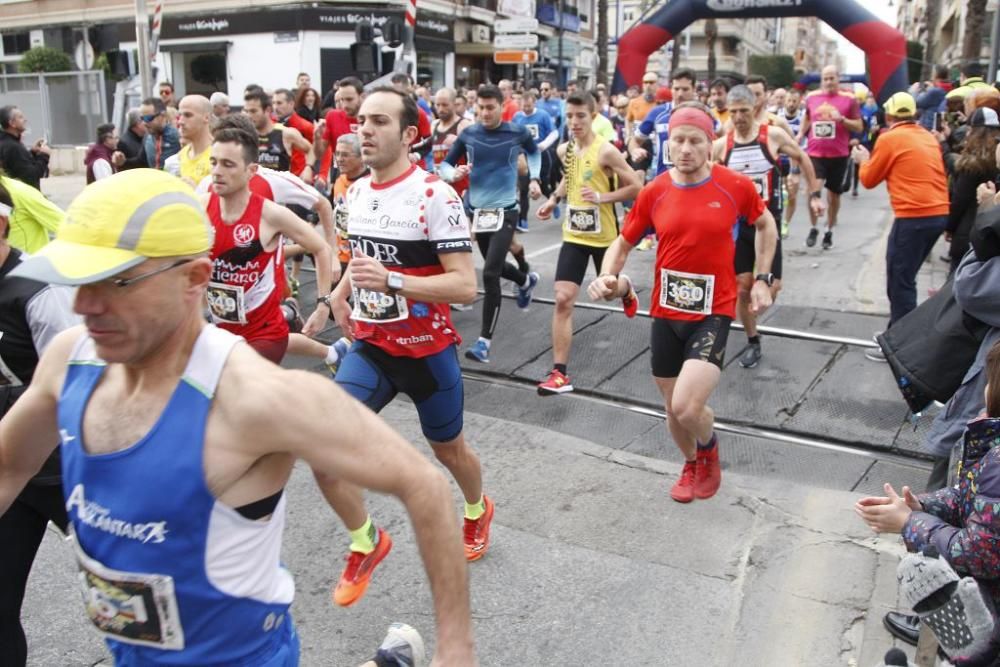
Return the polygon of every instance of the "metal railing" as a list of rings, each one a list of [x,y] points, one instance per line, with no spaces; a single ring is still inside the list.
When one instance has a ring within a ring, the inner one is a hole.
[[[108,117],[107,96],[103,70],[90,71],[19,74],[0,74],[0,106],[15,105],[23,111],[29,123],[29,129],[25,132],[24,141],[29,144],[44,137],[50,145],[88,145],[95,140],[97,126],[106,122]]]

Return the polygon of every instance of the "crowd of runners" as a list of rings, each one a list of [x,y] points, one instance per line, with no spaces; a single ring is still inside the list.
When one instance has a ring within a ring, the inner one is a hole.
[[[474,433],[466,433],[460,356],[487,365],[499,329],[503,279],[514,283],[516,307],[528,308],[541,279],[527,261],[524,233],[539,221],[557,221],[563,231],[553,286],[552,368],[537,386],[542,397],[574,391],[569,370],[574,307],[582,288],[590,299],[620,302],[625,317],[635,317],[640,300],[626,271],[632,250],[656,252],[650,302],[651,373],[664,401],[669,433],[686,460],[668,495],[680,504],[713,497],[721,485],[720,448],[710,401],[720,379],[731,324],[739,318],[749,341],[738,363],[750,370],[764,359],[756,322],[782,290],[782,242],[801,199],[810,214],[805,246],[832,249],[843,195],[857,188],[858,144],[870,146],[881,121],[870,94],[842,84],[835,68],[827,67],[817,90],[771,88],[762,77],[701,82],[691,69],[649,73],[627,93],[505,81],[468,90],[417,88],[406,74],[394,75],[391,86],[367,88],[356,78],[341,79],[324,98],[301,73],[291,88],[246,87],[240,99],[187,95],[177,100],[169,82],[127,115],[127,127],[101,126],[87,156],[87,184],[47,243],[19,244],[45,216],[28,212],[47,160],[47,146],[0,148],[0,219],[5,301],[11,301],[0,346],[12,392],[0,428],[0,543],[20,545],[6,556],[0,643],[16,648],[0,664],[25,665],[26,645],[18,618],[28,572],[49,519],[73,537],[87,594],[87,615],[105,636],[118,664],[292,665],[298,663],[298,640],[289,612],[295,586],[279,560],[287,485],[295,459],[303,459],[350,539],[332,602],[347,607],[362,599],[394,541],[365,503],[364,489],[397,495],[410,515],[435,599],[437,665],[474,664],[466,565],[487,555],[496,508],[485,488]],[[460,488],[465,512],[456,521],[445,476],[376,415],[400,393],[412,399],[424,438]],[[373,665],[421,664],[422,641],[412,628],[394,624]],[[474,251],[482,257],[479,337],[463,345],[450,314],[478,300]],[[309,355],[327,363],[333,379],[278,367],[287,354]],[[26,119],[19,108],[1,108],[2,135],[18,140]],[[304,257],[316,269],[316,301],[302,304],[299,279]],[[332,345],[314,339],[332,320],[340,329]],[[351,424],[331,433],[327,423]]]

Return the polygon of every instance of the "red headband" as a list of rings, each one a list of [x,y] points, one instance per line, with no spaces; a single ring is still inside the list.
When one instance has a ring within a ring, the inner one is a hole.
[[[710,141],[715,139],[714,123],[711,117],[701,110],[690,107],[686,107],[680,109],[674,110],[671,115],[668,127],[670,132],[673,132],[674,128],[678,126],[692,126],[703,131],[707,136]]]

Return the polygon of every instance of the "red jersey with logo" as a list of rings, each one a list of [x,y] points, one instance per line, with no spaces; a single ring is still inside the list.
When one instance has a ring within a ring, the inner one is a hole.
[[[472,251],[469,226],[461,200],[446,182],[413,165],[404,174],[390,182],[374,184],[370,175],[357,180],[347,191],[348,237],[352,248],[378,260],[391,271],[414,276],[438,275],[445,272],[438,255],[447,253]],[[367,341],[394,356],[420,358],[435,354],[462,341],[451,322],[449,304],[421,302],[397,294],[355,289],[353,319],[356,339]]]
[[[328,112],[325,119],[325,129],[322,138],[328,143],[321,160],[320,174],[324,179],[328,178],[332,164],[333,153],[338,138],[345,134],[356,134],[358,129],[358,122],[356,118],[348,116],[342,109],[335,109]]]
[[[673,183],[669,172],[664,172],[641,190],[621,232],[623,238],[632,245],[638,244],[650,227],[654,228],[659,241],[657,249],[656,272],[652,294],[651,316],[667,319],[697,321],[713,314],[734,318],[737,293],[734,259],[737,224],[753,224],[765,211],[765,205],[750,178],[719,165],[714,165],[709,178],[695,185]]]
[[[458,128],[464,119],[459,117],[452,126],[445,128],[439,119],[433,126],[431,135],[433,164],[435,172],[438,168],[444,162],[452,145],[455,141],[459,133]],[[469,184],[469,178],[466,176],[461,179],[451,183],[452,187],[461,198]],[[467,165],[467,160],[464,155],[454,166]]]
[[[223,222],[220,207],[220,199],[217,194],[211,193],[206,210],[216,232],[211,254],[214,264],[208,291],[209,308],[213,322],[222,328],[246,339],[279,340],[288,336],[289,329],[280,307],[282,293],[280,281],[282,276],[280,245],[273,251],[263,251],[260,235],[261,216],[265,199],[251,192],[247,206],[239,220],[232,224]]]

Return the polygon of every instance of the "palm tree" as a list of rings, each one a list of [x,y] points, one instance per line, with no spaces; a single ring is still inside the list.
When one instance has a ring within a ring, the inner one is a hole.
[[[598,64],[596,81],[600,84],[607,84],[608,60],[608,0],[598,0],[597,5],[597,48]]]
[[[716,42],[718,34],[718,28],[715,18],[708,18],[705,23],[704,32],[706,39],[706,44],[708,52],[707,65],[708,72],[707,77],[710,82],[716,78]]]
[[[965,33],[962,48],[962,62],[978,61],[981,53],[983,33],[986,29],[985,20],[987,0],[969,0],[966,9]]]
[[[671,63],[671,77],[673,72],[680,68],[680,63],[681,39],[682,32],[673,37],[673,41]]]

